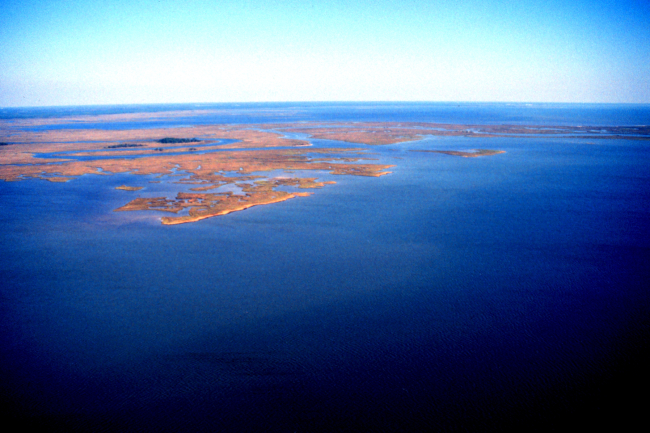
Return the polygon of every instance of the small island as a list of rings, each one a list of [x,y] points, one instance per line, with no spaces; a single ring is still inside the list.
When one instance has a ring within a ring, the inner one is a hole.
[[[115,188],[115,189],[119,190],[132,191],[137,191],[143,189],[143,187],[135,187],[123,185]]]
[[[198,142],[202,141],[195,138],[193,138],[189,139],[185,138],[166,137],[155,141],[159,143],[164,144],[187,143],[192,143]]]
[[[242,189],[245,195],[238,195],[231,192],[215,193],[187,193],[179,192],[175,199],[167,199],[163,197],[149,198],[138,198],[114,211],[155,210],[176,213],[188,208],[189,215],[174,217],[162,217],[161,222],[165,225],[171,225],[195,222],[207,218],[223,215],[242,210],[255,206],[272,204],[298,197],[308,197],[311,193],[279,191],[275,188],[282,186],[290,186],[304,189],[321,188],[325,185],[336,183],[332,181],[317,182],[315,178],[294,178],[280,177],[267,180],[259,180],[252,183],[237,183],[236,185]],[[194,188],[197,190],[206,188]]]

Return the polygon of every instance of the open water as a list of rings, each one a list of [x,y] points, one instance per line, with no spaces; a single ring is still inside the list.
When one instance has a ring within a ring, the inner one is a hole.
[[[380,163],[396,164],[391,175],[375,178],[317,174],[320,179],[338,181],[306,197],[182,225],[162,226],[154,212],[112,212],[132,195],[114,187],[143,177],[85,175],[64,184],[35,180],[0,183],[0,367],[2,406],[8,417],[51,431],[419,431],[497,431],[509,426],[532,427],[584,426],[585,420],[624,422],[642,414],[644,407],[631,391],[644,388],[650,300],[650,148],[647,141],[517,137],[509,138],[438,138],[371,148]],[[650,123],[650,106],[437,104],[252,104],[226,107],[214,122],[248,123],[261,121],[352,120],[589,125],[640,125]],[[1,110],[3,117],[109,113],[198,108],[181,106]],[[475,159],[408,151],[414,149],[463,150],[478,148],[506,150],[503,154]],[[173,194],[164,184],[150,184],[139,193]],[[338,144],[314,141],[315,146]],[[614,407],[625,402],[624,413]]]

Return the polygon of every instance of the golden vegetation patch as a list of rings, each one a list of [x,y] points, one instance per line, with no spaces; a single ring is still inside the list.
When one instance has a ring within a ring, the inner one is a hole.
[[[32,132],[17,129],[12,134],[12,145],[0,148],[0,179],[8,181],[30,178],[41,178],[56,182],[63,182],[85,174],[102,174],[127,173],[159,176],[166,182],[182,185],[192,185],[189,192],[179,191],[174,199],[163,197],[140,197],[117,209],[118,211],[155,210],[176,213],[187,209],[188,215],[162,218],[163,224],[177,224],[191,222],[253,207],[311,195],[305,192],[289,192],[281,188],[316,189],[335,182],[320,182],[315,178],[305,178],[294,175],[267,179],[257,173],[282,171],[288,174],[306,170],[327,172],[331,174],[378,177],[387,174],[390,165],[359,163],[364,156],[360,149],[311,149],[307,141],[290,139],[277,132],[210,125],[186,128],[115,130],[56,130]],[[229,192],[209,192],[225,185],[233,185],[241,189],[242,195]],[[115,189],[138,192],[142,187],[122,185]],[[220,144],[219,139],[235,139],[234,143]],[[194,137],[201,137],[201,147],[194,141]],[[166,137],[176,137],[163,143],[161,139]]]

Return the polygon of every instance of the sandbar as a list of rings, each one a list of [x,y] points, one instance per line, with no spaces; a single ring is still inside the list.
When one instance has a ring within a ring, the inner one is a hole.
[[[501,150],[476,149],[471,151],[456,151],[434,150],[410,150],[413,152],[436,153],[464,157],[476,157],[489,156],[506,153],[505,151]]]

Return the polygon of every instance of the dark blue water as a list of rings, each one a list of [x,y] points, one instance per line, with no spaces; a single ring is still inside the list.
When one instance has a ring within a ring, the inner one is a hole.
[[[138,194],[173,194],[168,184],[145,184],[138,175],[84,176],[62,185],[39,180],[0,183],[0,329],[2,402],[10,416],[50,431],[331,431],[499,430],[511,426],[581,426],[588,419],[599,421],[632,419],[639,403],[626,391],[642,385],[646,359],[636,356],[647,345],[650,267],[650,151],[645,141],[601,140],[595,145],[582,140],[531,138],[434,138],[423,141],[372,148],[380,162],[395,164],[391,176],[364,178],[316,173],[321,179],[338,181],[310,196],[180,226],[162,226],[154,213],[111,212]],[[503,149],[508,153],[482,158],[461,158],[409,149]],[[148,185],[137,193],[117,191],[114,187],[128,182]],[[622,419],[612,406],[622,400],[630,411]]]

